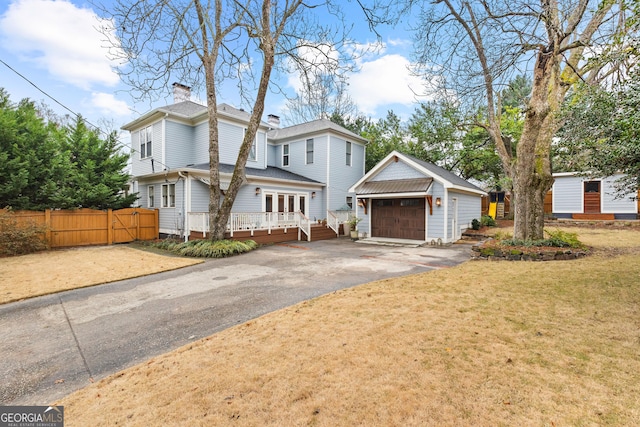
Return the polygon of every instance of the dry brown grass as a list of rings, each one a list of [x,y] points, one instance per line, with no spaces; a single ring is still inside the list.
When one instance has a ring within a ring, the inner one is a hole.
[[[525,426],[640,425],[640,255],[628,247],[640,247],[640,232],[628,236],[622,231],[611,231],[615,237],[605,244],[622,243],[622,255],[610,258],[602,251],[581,260],[540,263],[526,262],[468,262],[458,267],[368,284],[311,300],[222,332],[112,376],[63,399],[67,426],[102,425],[152,426],[157,425],[209,426],[213,425],[268,426],[402,425]],[[593,234],[594,243],[603,239]]]
[[[27,255],[0,259],[0,304],[52,293],[146,275],[179,268],[202,262],[201,260],[166,256],[123,246],[101,246],[48,251]]]

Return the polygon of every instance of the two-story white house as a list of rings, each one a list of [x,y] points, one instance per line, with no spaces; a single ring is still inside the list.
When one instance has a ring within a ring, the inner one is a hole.
[[[346,219],[339,216],[340,209],[354,204],[355,194],[349,193],[348,189],[364,175],[366,139],[328,120],[318,120],[281,129],[276,116],[269,116],[269,123],[261,123],[246,166],[247,184],[242,187],[233,205],[232,216],[228,229],[232,233],[247,230],[252,236],[260,230],[270,234],[277,229],[302,229],[302,239],[307,240],[310,236],[310,224],[325,219],[336,233],[340,222]],[[189,87],[174,83],[174,104],[152,110],[122,127],[130,132],[132,148],[131,163],[134,191],[139,193],[138,206],[159,209],[160,233],[185,237],[206,235],[209,197],[208,130],[207,107],[189,100]],[[239,150],[250,117],[249,113],[226,104],[218,105],[221,189],[228,187]]]

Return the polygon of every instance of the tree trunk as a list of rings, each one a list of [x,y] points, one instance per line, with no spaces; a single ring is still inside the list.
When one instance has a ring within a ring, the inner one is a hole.
[[[514,238],[526,240],[538,240],[544,238],[544,199],[553,182],[550,160],[550,152],[552,139],[554,132],[554,114],[559,105],[559,91],[558,66],[554,54],[546,49],[538,52],[534,74],[531,98],[526,113],[522,135],[518,144],[515,171],[513,178],[514,204],[515,209],[514,220]]]
[[[275,51],[277,39],[283,28],[282,23],[278,32],[271,34],[269,30],[271,19],[271,0],[264,0],[262,7],[261,26],[263,31],[260,37],[260,49],[263,53],[264,63],[254,105],[246,132],[241,146],[231,180],[221,205],[219,205],[215,215],[212,220],[211,240],[223,240],[226,228],[236,196],[241,188],[246,182],[246,162],[258,130],[264,110],[264,103],[272,70],[275,62]]]

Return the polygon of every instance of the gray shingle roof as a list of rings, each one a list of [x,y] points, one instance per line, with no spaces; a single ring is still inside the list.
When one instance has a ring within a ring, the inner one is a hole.
[[[472,189],[472,190],[484,192],[483,190],[464,179],[449,171],[432,163],[427,162],[416,158],[412,156],[403,153],[403,155],[419,164],[433,174],[439,176],[457,186]]]
[[[278,141],[328,130],[332,130],[342,134],[352,139],[362,142],[367,142],[366,139],[331,121],[326,119],[320,119],[301,124],[278,129],[274,129],[268,132],[268,137],[273,141]]]
[[[267,178],[278,179],[303,182],[308,183],[322,184],[322,183],[288,171],[282,169],[277,167],[269,166],[265,169],[252,168],[248,167],[246,169],[246,173],[248,177]],[[219,164],[219,171],[222,173],[232,174],[234,169],[235,165],[225,164]],[[194,169],[209,170],[209,166],[208,162],[203,164],[191,165],[187,167]]]
[[[205,113],[208,107],[196,103],[191,101],[185,101],[165,106],[160,108],[160,109],[168,112],[186,117],[191,117],[199,115]]]

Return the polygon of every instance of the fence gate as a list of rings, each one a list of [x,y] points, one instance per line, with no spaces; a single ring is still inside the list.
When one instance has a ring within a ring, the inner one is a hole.
[[[113,243],[124,243],[136,240],[139,233],[139,212],[134,208],[128,208],[115,211],[113,211],[113,219],[112,223],[113,237]]]

